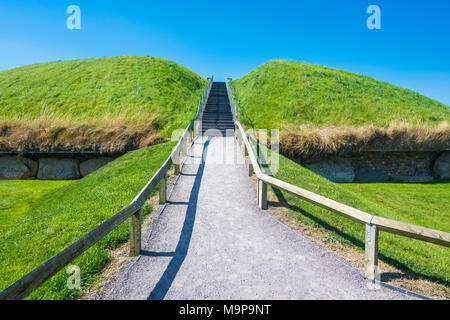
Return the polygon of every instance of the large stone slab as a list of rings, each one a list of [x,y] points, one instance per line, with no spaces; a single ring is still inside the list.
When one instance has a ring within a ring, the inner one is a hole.
[[[35,176],[38,168],[38,164],[34,161],[29,159],[17,156],[2,156],[0,159],[0,179],[7,180],[18,180],[30,178]]]
[[[448,151],[442,154],[435,162],[433,168],[433,174],[437,177],[441,179],[450,179],[450,152]]]
[[[115,159],[111,158],[101,157],[103,158],[96,158],[85,161],[80,164],[80,172],[82,177],[84,177],[93,172],[99,169],[113,160]]]
[[[43,158],[39,160],[39,169],[38,173],[37,178],[41,180],[72,180],[80,178],[79,161],[74,159],[65,159],[47,158]]]
[[[346,159],[337,158],[333,159],[330,159],[319,162],[306,165],[306,168],[334,182],[353,182],[355,177],[355,173],[352,165],[350,160]]]
[[[424,183],[431,182],[435,180],[433,176],[391,176],[390,178],[390,182],[401,183]]]
[[[381,182],[388,182],[389,178],[388,174],[385,173],[378,170],[373,169],[369,168],[361,168],[356,170],[354,182],[364,183]]]

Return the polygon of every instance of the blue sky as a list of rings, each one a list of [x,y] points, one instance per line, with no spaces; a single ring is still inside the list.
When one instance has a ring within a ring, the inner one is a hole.
[[[270,60],[281,58],[317,64],[366,75],[411,89],[450,105],[450,0],[421,1],[405,0],[356,0],[262,1],[230,0],[224,1],[184,0],[108,1],[78,0],[64,1],[60,0],[10,1],[0,0],[0,71],[37,62],[124,55],[150,55],[172,60],[204,76],[214,75],[218,79],[241,77],[256,67]],[[81,30],[68,30],[66,26],[66,8],[73,3],[81,8]],[[381,30],[370,30],[366,27],[367,7],[374,4],[381,8]]]

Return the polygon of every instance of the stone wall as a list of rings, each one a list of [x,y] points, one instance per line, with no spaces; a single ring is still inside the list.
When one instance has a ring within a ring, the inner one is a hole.
[[[405,182],[418,183],[450,178],[450,151],[368,151],[370,152],[354,153],[337,156],[331,156],[324,159],[301,163],[307,168],[335,182]]]
[[[51,180],[73,180],[82,178],[104,166],[116,157],[96,154],[90,154],[86,155],[80,154],[76,155],[64,154],[57,155],[53,154],[11,155],[0,155],[0,180],[21,180],[28,179]]]

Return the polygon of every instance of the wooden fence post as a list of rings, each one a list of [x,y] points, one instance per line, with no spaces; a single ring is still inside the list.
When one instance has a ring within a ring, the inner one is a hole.
[[[258,204],[261,209],[266,210],[267,210],[268,206],[267,205],[267,185],[264,181],[260,180],[258,180]]]
[[[368,279],[372,280],[376,280],[379,276],[378,267],[378,229],[376,225],[366,224],[366,228],[365,251],[365,275]]]
[[[260,149],[260,144],[259,135],[257,135],[257,144],[256,157],[258,160],[259,163]]]
[[[180,171],[180,167],[181,157],[180,158],[181,150],[176,156],[174,163],[174,173],[175,175],[179,175]]]
[[[160,180],[159,187],[159,204],[162,205],[166,203],[167,199],[167,174],[164,174],[164,177]]]
[[[141,217],[142,209],[139,209],[137,212],[130,217],[130,243],[129,247],[130,247],[129,253],[130,257],[134,257],[139,255],[141,250]]]

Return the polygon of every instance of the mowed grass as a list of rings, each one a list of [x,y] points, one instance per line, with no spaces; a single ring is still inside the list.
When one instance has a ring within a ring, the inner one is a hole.
[[[361,196],[374,202],[382,208],[392,211],[391,219],[400,220],[410,223],[450,232],[450,180],[444,180],[439,182],[419,184],[385,183],[362,183],[340,184],[343,187]]]
[[[198,102],[207,84],[206,80],[189,70],[173,62],[153,57],[129,57],[125,56],[94,59],[55,62],[31,65],[0,72],[0,121],[21,121],[25,123],[38,119],[42,121],[51,120],[67,123],[82,123],[91,124],[103,121],[110,123],[116,120],[124,124],[146,124],[151,123],[160,135],[170,137],[173,130],[186,127],[196,114]]]
[[[435,184],[414,185],[396,184],[342,184],[334,183],[306,169],[290,159],[280,155],[279,170],[274,176],[289,183],[374,215],[447,232],[450,232],[450,185],[446,182]],[[450,287],[450,248],[436,245],[380,231],[379,244],[379,254],[380,259],[403,270],[412,271],[418,275]],[[289,203],[289,213],[301,222],[311,226],[326,230],[329,234],[327,241],[339,242],[349,246],[364,250],[365,230],[364,226],[307,202],[285,192],[272,188],[280,201]],[[267,150],[262,145],[261,150]]]
[[[30,180],[16,181],[0,180],[0,228],[5,228],[19,220],[29,211],[30,207],[61,187],[68,185],[72,181],[48,181]]]
[[[169,155],[175,143],[169,142],[131,152],[119,158],[81,180],[71,182],[65,185],[53,185],[54,191],[49,185],[40,196],[36,193],[32,201],[25,200],[27,208],[23,209],[20,201],[14,200],[16,196],[8,197],[12,207],[0,213],[8,223],[0,225],[0,264],[2,268],[0,275],[0,290],[5,288],[67,246],[77,240],[98,225],[129,204]],[[80,267],[82,289],[88,288],[96,283],[97,277],[110,259],[108,250],[117,247],[129,239],[129,227],[128,220],[72,263]],[[80,293],[76,290],[69,290],[66,285],[68,274],[64,269],[29,297],[33,299],[76,299]],[[38,181],[30,181],[25,183],[17,182],[16,189],[17,195],[27,193],[28,184],[41,183]],[[144,214],[151,212],[151,205],[145,205]]]
[[[245,76],[230,83],[236,99],[240,121],[247,127],[270,129],[280,129],[293,128],[303,125],[311,125],[320,127],[335,126],[364,126],[373,125],[379,127],[385,127],[393,123],[405,123],[415,125],[435,126],[450,119],[450,107],[412,91],[364,76],[325,67],[292,61],[274,60],[255,69]]]

